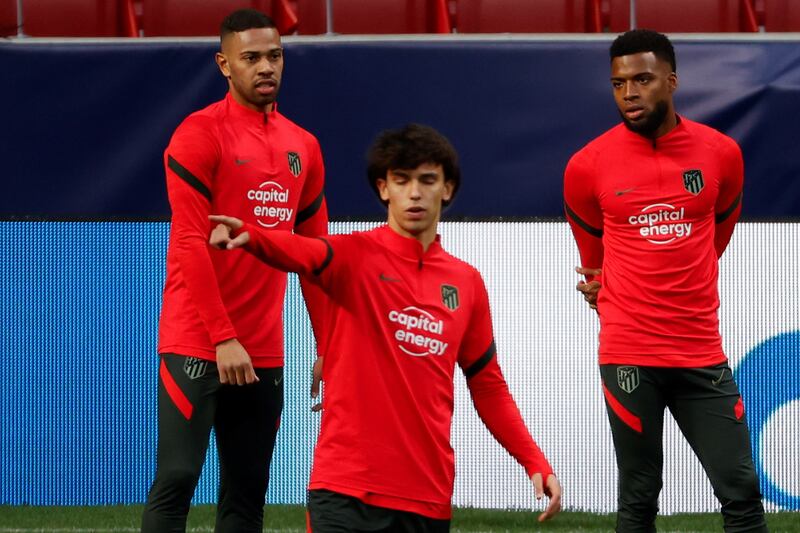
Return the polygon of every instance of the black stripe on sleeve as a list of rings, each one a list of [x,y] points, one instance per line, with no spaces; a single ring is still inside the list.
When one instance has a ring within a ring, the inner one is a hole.
[[[742,197],[742,191],[736,197],[731,205],[722,213],[716,214],[715,219],[715,223],[719,224],[725,221],[736,209],[739,205],[741,201]]]
[[[491,344],[485,353],[468,368],[463,370],[466,379],[469,379],[478,373],[495,357],[496,353],[495,343],[493,339]]]
[[[168,157],[168,167],[177,175],[202,195],[211,203],[212,198],[211,191],[202,182],[170,155]]]
[[[319,194],[313,202],[305,208],[298,213],[295,222],[295,226],[301,224],[315,215],[318,211],[324,199],[324,190],[319,192]]]
[[[318,276],[328,267],[332,260],[334,255],[332,247],[329,242],[325,239],[320,237],[316,237],[320,240],[324,242],[327,247],[327,254],[321,266],[311,272],[313,275]]]
[[[583,229],[591,235],[598,238],[602,238],[603,234],[603,230],[591,226],[580,218],[569,206],[566,202],[564,204],[565,210],[568,216],[573,220]]]

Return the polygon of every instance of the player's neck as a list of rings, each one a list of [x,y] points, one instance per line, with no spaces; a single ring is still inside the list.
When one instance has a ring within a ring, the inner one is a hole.
[[[231,94],[234,100],[239,104],[244,107],[254,111],[267,114],[271,112],[274,106],[274,102],[261,106],[252,103],[242,97],[239,93],[235,91],[231,91]]]
[[[653,140],[657,139],[667,134],[672,131],[676,127],[678,123],[678,119],[676,114],[673,108],[671,106],[664,120],[658,128],[651,134],[646,136]]]
[[[396,233],[404,237],[416,240],[421,244],[424,252],[426,252],[432,243],[436,240],[438,225],[438,220],[432,223],[429,227],[425,228],[420,231],[411,231],[403,227],[397,220],[390,216],[388,220],[389,227]]]

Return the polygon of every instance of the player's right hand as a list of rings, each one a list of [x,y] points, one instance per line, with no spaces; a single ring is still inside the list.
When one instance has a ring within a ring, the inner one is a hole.
[[[547,495],[549,499],[549,503],[546,509],[537,517],[540,523],[552,518],[561,511],[561,497],[562,491],[560,483],[554,474],[549,474],[545,483],[543,486],[541,473],[535,473],[531,478],[534,485],[537,500],[541,499],[543,495]]]
[[[312,373],[311,398],[316,401],[319,396],[322,377],[322,370],[324,362],[324,356],[318,356],[313,366]],[[322,404],[320,400],[311,407],[312,412],[317,412],[322,410]]]
[[[601,287],[601,283],[596,278],[587,283],[582,280],[577,283],[576,290],[582,293],[585,300],[592,309],[597,309],[597,297]],[[575,267],[575,271],[580,274],[586,276],[591,276],[595,278],[602,275],[602,270],[598,269],[579,267]]]
[[[255,373],[250,356],[237,339],[229,339],[216,345],[216,360],[220,383],[224,384],[243,385],[250,384],[260,381]]]
[[[212,231],[209,240],[209,244],[216,248],[224,250],[230,250],[244,246],[250,239],[249,232],[245,231],[232,238],[232,233],[242,228],[244,224],[240,219],[223,215],[209,215],[209,219],[213,222],[218,222],[217,226]]]

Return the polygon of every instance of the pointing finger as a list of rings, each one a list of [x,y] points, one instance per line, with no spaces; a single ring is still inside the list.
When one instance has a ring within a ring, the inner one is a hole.
[[[213,222],[221,223],[230,228],[235,229],[239,229],[243,226],[243,222],[237,218],[223,215],[209,215],[209,219]]]

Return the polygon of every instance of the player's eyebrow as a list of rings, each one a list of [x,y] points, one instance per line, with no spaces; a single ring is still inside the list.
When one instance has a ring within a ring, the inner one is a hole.
[[[272,47],[266,50],[246,49],[241,51],[240,55],[244,56],[245,55],[269,55],[274,53],[279,52],[283,53],[283,48],[279,46],[275,46],[277,47]]]
[[[610,81],[623,81],[627,79],[633,79],[644,76],[648,76],[655,77],[656,73],[650,70],[645,70],[637,72],[624,76],[619,75],[610,77]]]

